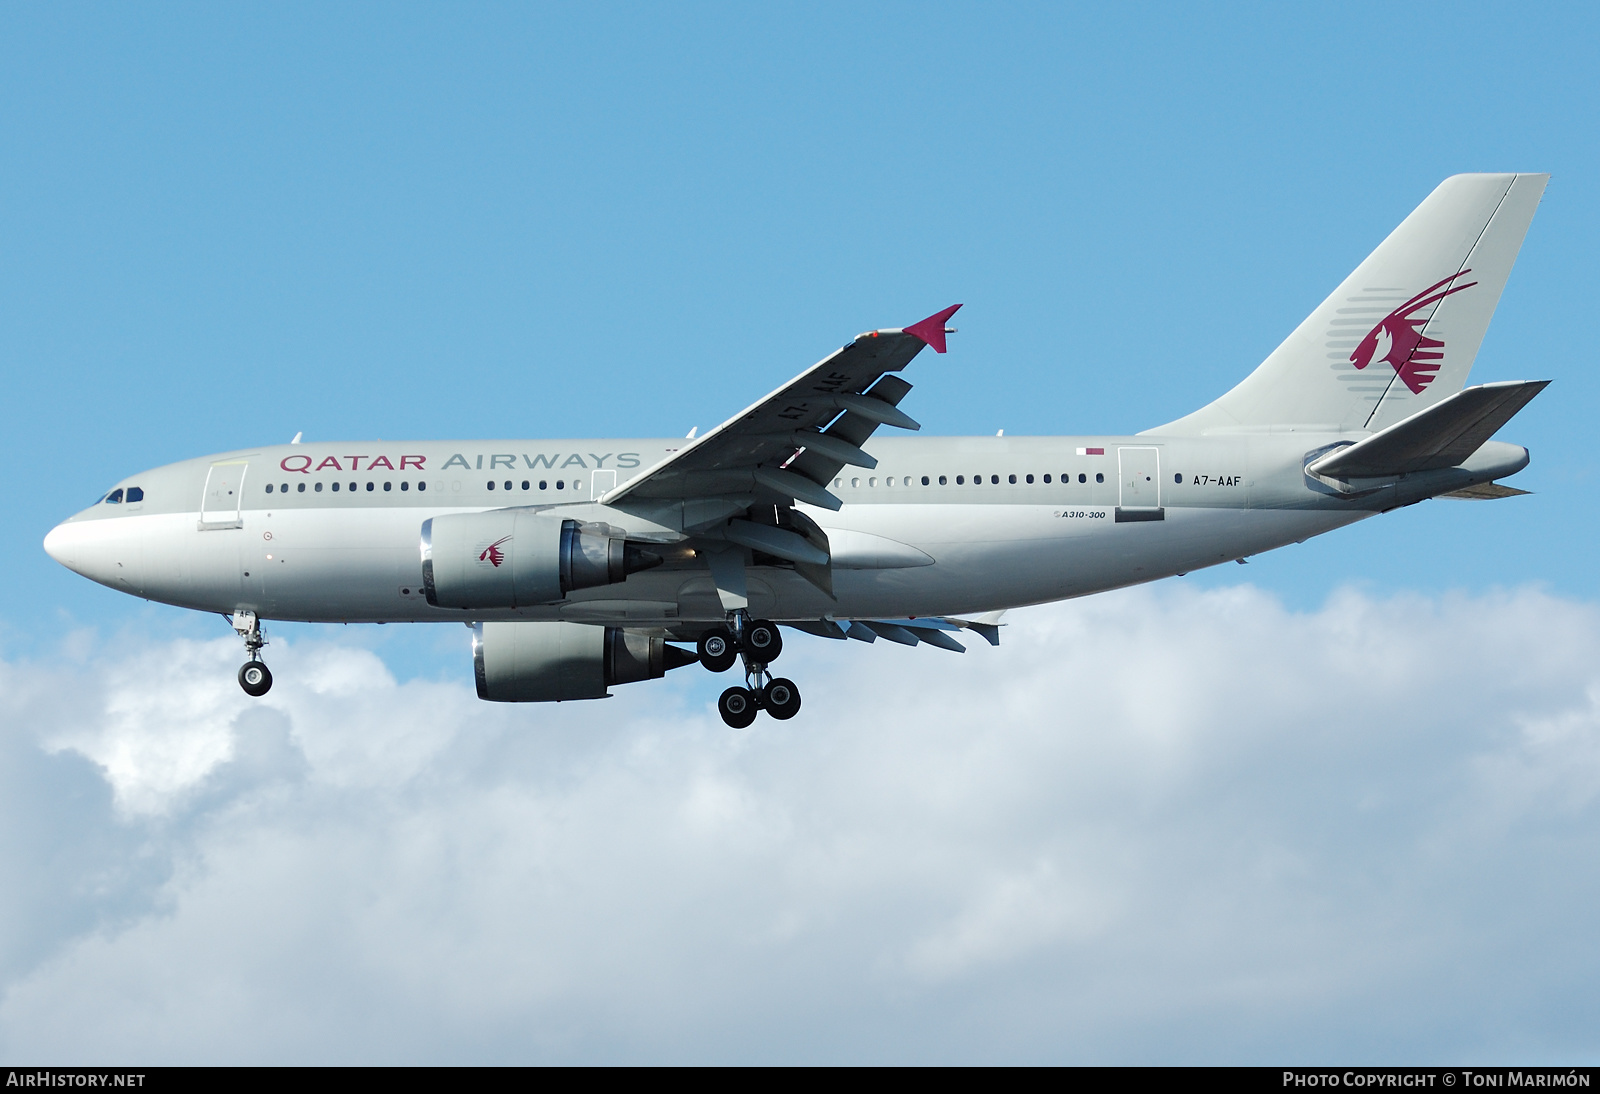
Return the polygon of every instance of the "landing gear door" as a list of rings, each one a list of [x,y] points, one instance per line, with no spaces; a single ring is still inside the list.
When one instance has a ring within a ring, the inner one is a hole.
[[[202,497],[199,526],[200,530],[233,529],[243,527],[240,512],[244,480],[249,465],[246,459],[214,463],[210,468]]]
[[[1119,473],[1119,498],[1117,512],[1117,520],[1160,520],[1163,514],[1160,495],[1159,449],[1154,447],[1122,447],[1118,449]]]

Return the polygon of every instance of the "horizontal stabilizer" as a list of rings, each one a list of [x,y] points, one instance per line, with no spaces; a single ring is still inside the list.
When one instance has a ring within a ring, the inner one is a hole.
[[[1327,454],[1306,468],[1310,474],[1338,479],[1378,477],[1454,467],[1467,459],[1550,382],[1546,381],[1512,381],[1469,387],[1360,441]]]
[[[1495,482],[1488,482],[1474,485],[1442,494],[1441,497],[1467,500],[1491,500],[1515,496],[1527,495],[1532,492],[1508,486]]]

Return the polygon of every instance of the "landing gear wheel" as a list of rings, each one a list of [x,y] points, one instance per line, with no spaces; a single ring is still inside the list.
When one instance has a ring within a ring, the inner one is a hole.
[[[265,664],[259,661],[250,661],[243,665],[238,672],[238,681],[242,689],[253,698],[263,696],[270,690],[273,680],[270,671]]]
[[[801,697],[798,689],[792,681],[785,678],[777,678],[770,681],[762,690],[763,706],[771,717],[778,720],[787,720],[793,717],[799,712],[801,705]]]
[[[750,690],[740,687],[731,687],[722,693],[718,702],[719,713],[727,725],[736,729],[744,729],[752,724],[757,714],[757,698]]]
[[[719,627],[706,632],[699,637],[697,644],[697,650],[701,663],[711,672],[722,672],[732,667],[739,656],[731,632],[725,628]]]
[[[762,664],[768,664],[776,660],[781,653],[783,642],[777,625],[768,620],[758,620],[747,625],[744,630],[744,651],[752,661]]]

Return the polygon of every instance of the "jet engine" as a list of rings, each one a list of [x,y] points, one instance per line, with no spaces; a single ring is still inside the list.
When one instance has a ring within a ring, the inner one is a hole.
[[[586,524],[525,509],[510,509],[436,517],[424,522],[420,531],[423,586],[427,601],[437,607],[466,609],[509,608],[558,602],[570,591],[622,582],[630,574],[662,564],[662,557],[626,540],[625,535],[606,524]]]
[[[539,702],[605,698],[609,686],[663,677],[667,670],[698,662],[697,654],[666,643],[663,639],[612,627],[564,622],[488,622],[473,626],[474,664],[477,692],[481,699],[502,702]]]

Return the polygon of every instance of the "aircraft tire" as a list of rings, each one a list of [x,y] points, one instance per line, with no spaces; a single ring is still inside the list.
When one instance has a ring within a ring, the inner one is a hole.
[[[741,687],[729,687],[719,698],[718,705],[719,713],[726,724],[735,729],[745,729],[754,722],[758,711],[756,696],[748,689]]]
[[[785,678],[777,678],[770,681],[763,690],[763,707],[771,717],[778,720],[787,720],[794,717],[800,711],[801,699],[798,688],[792,681]]]
[[[270,671],[264,663],[253,660],[242,665],[238,673],[238,681],[242,689],[253,698],[263,696],[270,690],[273,680]]]
[[[749,624],[744,631],[744,650],[751,661],[763,664],[769,664],[777,659],[782,652],[783,642],[781,634],[777,625],[767,620],[759,620]]]
[[[726,628],[718,627],[701,634],[697,642],[697,653],[702,664],[710,671],[720,673],[732,667],[739,655],[731,633]]]

